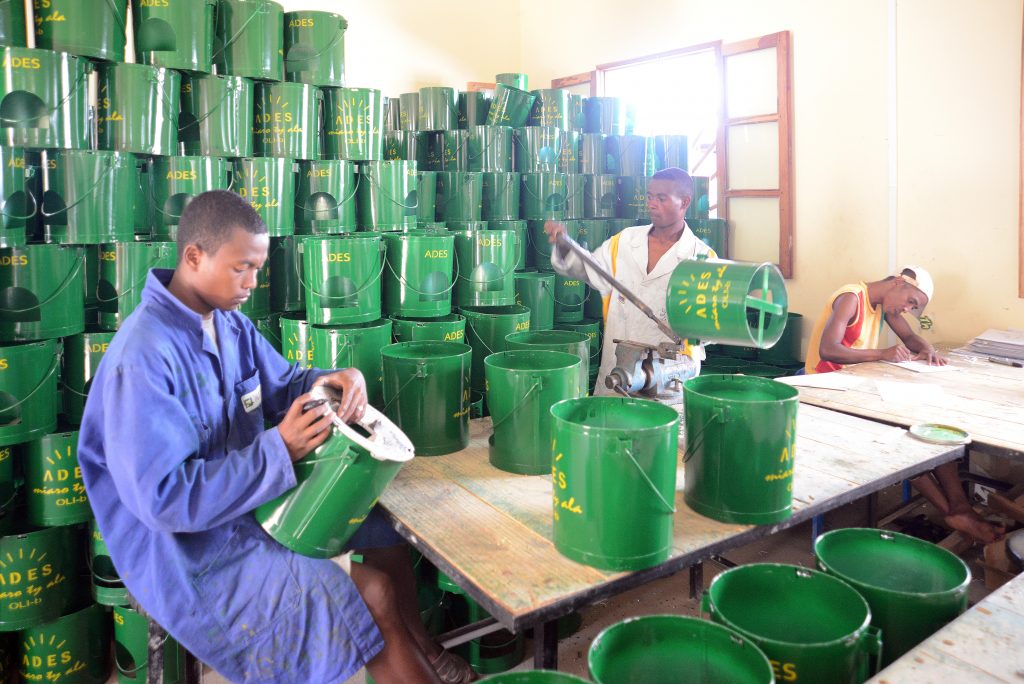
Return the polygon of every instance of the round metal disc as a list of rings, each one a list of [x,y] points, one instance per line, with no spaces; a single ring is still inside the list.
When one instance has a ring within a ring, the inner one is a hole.
[[[969,433],[958,427],[943,424],[931,423],[918,423],[909,428],[910,434],[920,440],[934,444],[947,445],[961,445],[969,443],[971,439]]]

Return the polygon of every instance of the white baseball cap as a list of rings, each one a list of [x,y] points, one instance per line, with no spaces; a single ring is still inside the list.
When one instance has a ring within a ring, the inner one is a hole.
[[[895,275],[918,289],[926,296],[927,300],[921,306],[911,310],[912,315],[919,318],[923,313],[925,306],[932,300],[934,292],[934,282],[929,272],[924,267],[909,265],[901,268]],[[912,272],[915,276],[904,275],[908,271]]]

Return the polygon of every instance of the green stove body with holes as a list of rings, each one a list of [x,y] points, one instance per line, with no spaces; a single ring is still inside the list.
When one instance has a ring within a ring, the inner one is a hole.
[[[407,232],[391,232],[383,234],[386,261],[383,286],[384,310],[387,314],[407,317],[434,318],[450,314],[452,305],[452,291],[455,286],[453,278],[455,235],[444,232],[415,230]]]
[[[356,368],[363,374],[365,380],[368,400],[371,405],[379,408],[383,406],[383,369],[381,349],[390,344],[392,336],[392,320],[385,318],[376,321],[354,325],[326,327],[322,326],[312,326],[310,334],[313,353],[313,364],[314,368],[331,369]]]
[[[176,245],[172,242],[122,242],[102,246],[100,250],[100,273],[97,291],[100,313],[100,326],[106,330],[117,330],[124,319],[139,305],[149,270],[155,268],[173,269],[177,262]]]
[[[114,336],[113,332],[86,331],[87,332],[67,337],[64,341],[63,373],[62,377],[63,391],[63,414],[68,421],[78,425],[81,421],[86,398],[100,361],[105,354]]]
[[[148,173],[149,183],[147,198],[149,222],[153,227],[153,237],[157,240],[174,241],[177,236],[177,227],[184,209],[197,195],[210,190],[227,190],[233,183],[231,164],[226,159],[198,156],[156,157]],[[115,240],[104,240],[101,242],[115,242]]]
[[[75,334],[84,330],[84,275],[85,251],[83,247],[49,244],[30,244],[23,247],[0,249],[0,341],[9,342],[49,339]]]
[[[149,620],[132,608],[125,606],[118,606],[113,609],[115,665],[118,671],[118,684],[129,684],[136,682],[148,681],[149,660],[148,642]],[[162,683],[167,684],[180,684],[185,682],[185,649],[168,635],[162,645],[163,658]]]

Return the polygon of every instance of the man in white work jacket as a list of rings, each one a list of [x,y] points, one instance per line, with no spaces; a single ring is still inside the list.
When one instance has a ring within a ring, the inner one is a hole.
[[[656,172],[648,184],[647,200],[651,223],[627,228],[603,243],[592,253],[598,264],[646,303],[661,320],[666,320],[666,294],[671,273],[681,261],[700,257],[717,258],[715,252],[697,237],[686,224],[684,217],[693,197],[693,180],[686,171],[673,167]],[[571,251],[557,244],[558,235],[565,232],[565,225],[555,221],[548,221],[545,226],[549,242],[556,246],[551,251],[551,266],[560,274],[584,280],[604,298],[605,329],[601,364],[595,391],[596,396],[614,394],[603,382],[615,365],[615,338],[653,344],[672,341],[649,318]],[[703,348],[699,347],[686,347],[686,352],[699,363],[704,357]]]

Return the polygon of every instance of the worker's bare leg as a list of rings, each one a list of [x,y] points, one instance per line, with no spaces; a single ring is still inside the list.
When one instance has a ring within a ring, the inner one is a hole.
[[[957,470],[957,462],[950,462],[936,468],[931,473],[927,473],[911,481],[912,486],[942,513],[945,523],[950,527],[965,534],[980,543],[989,543],[1002,537],[1003,529],[986,521],[973,509],[964,492]]]

